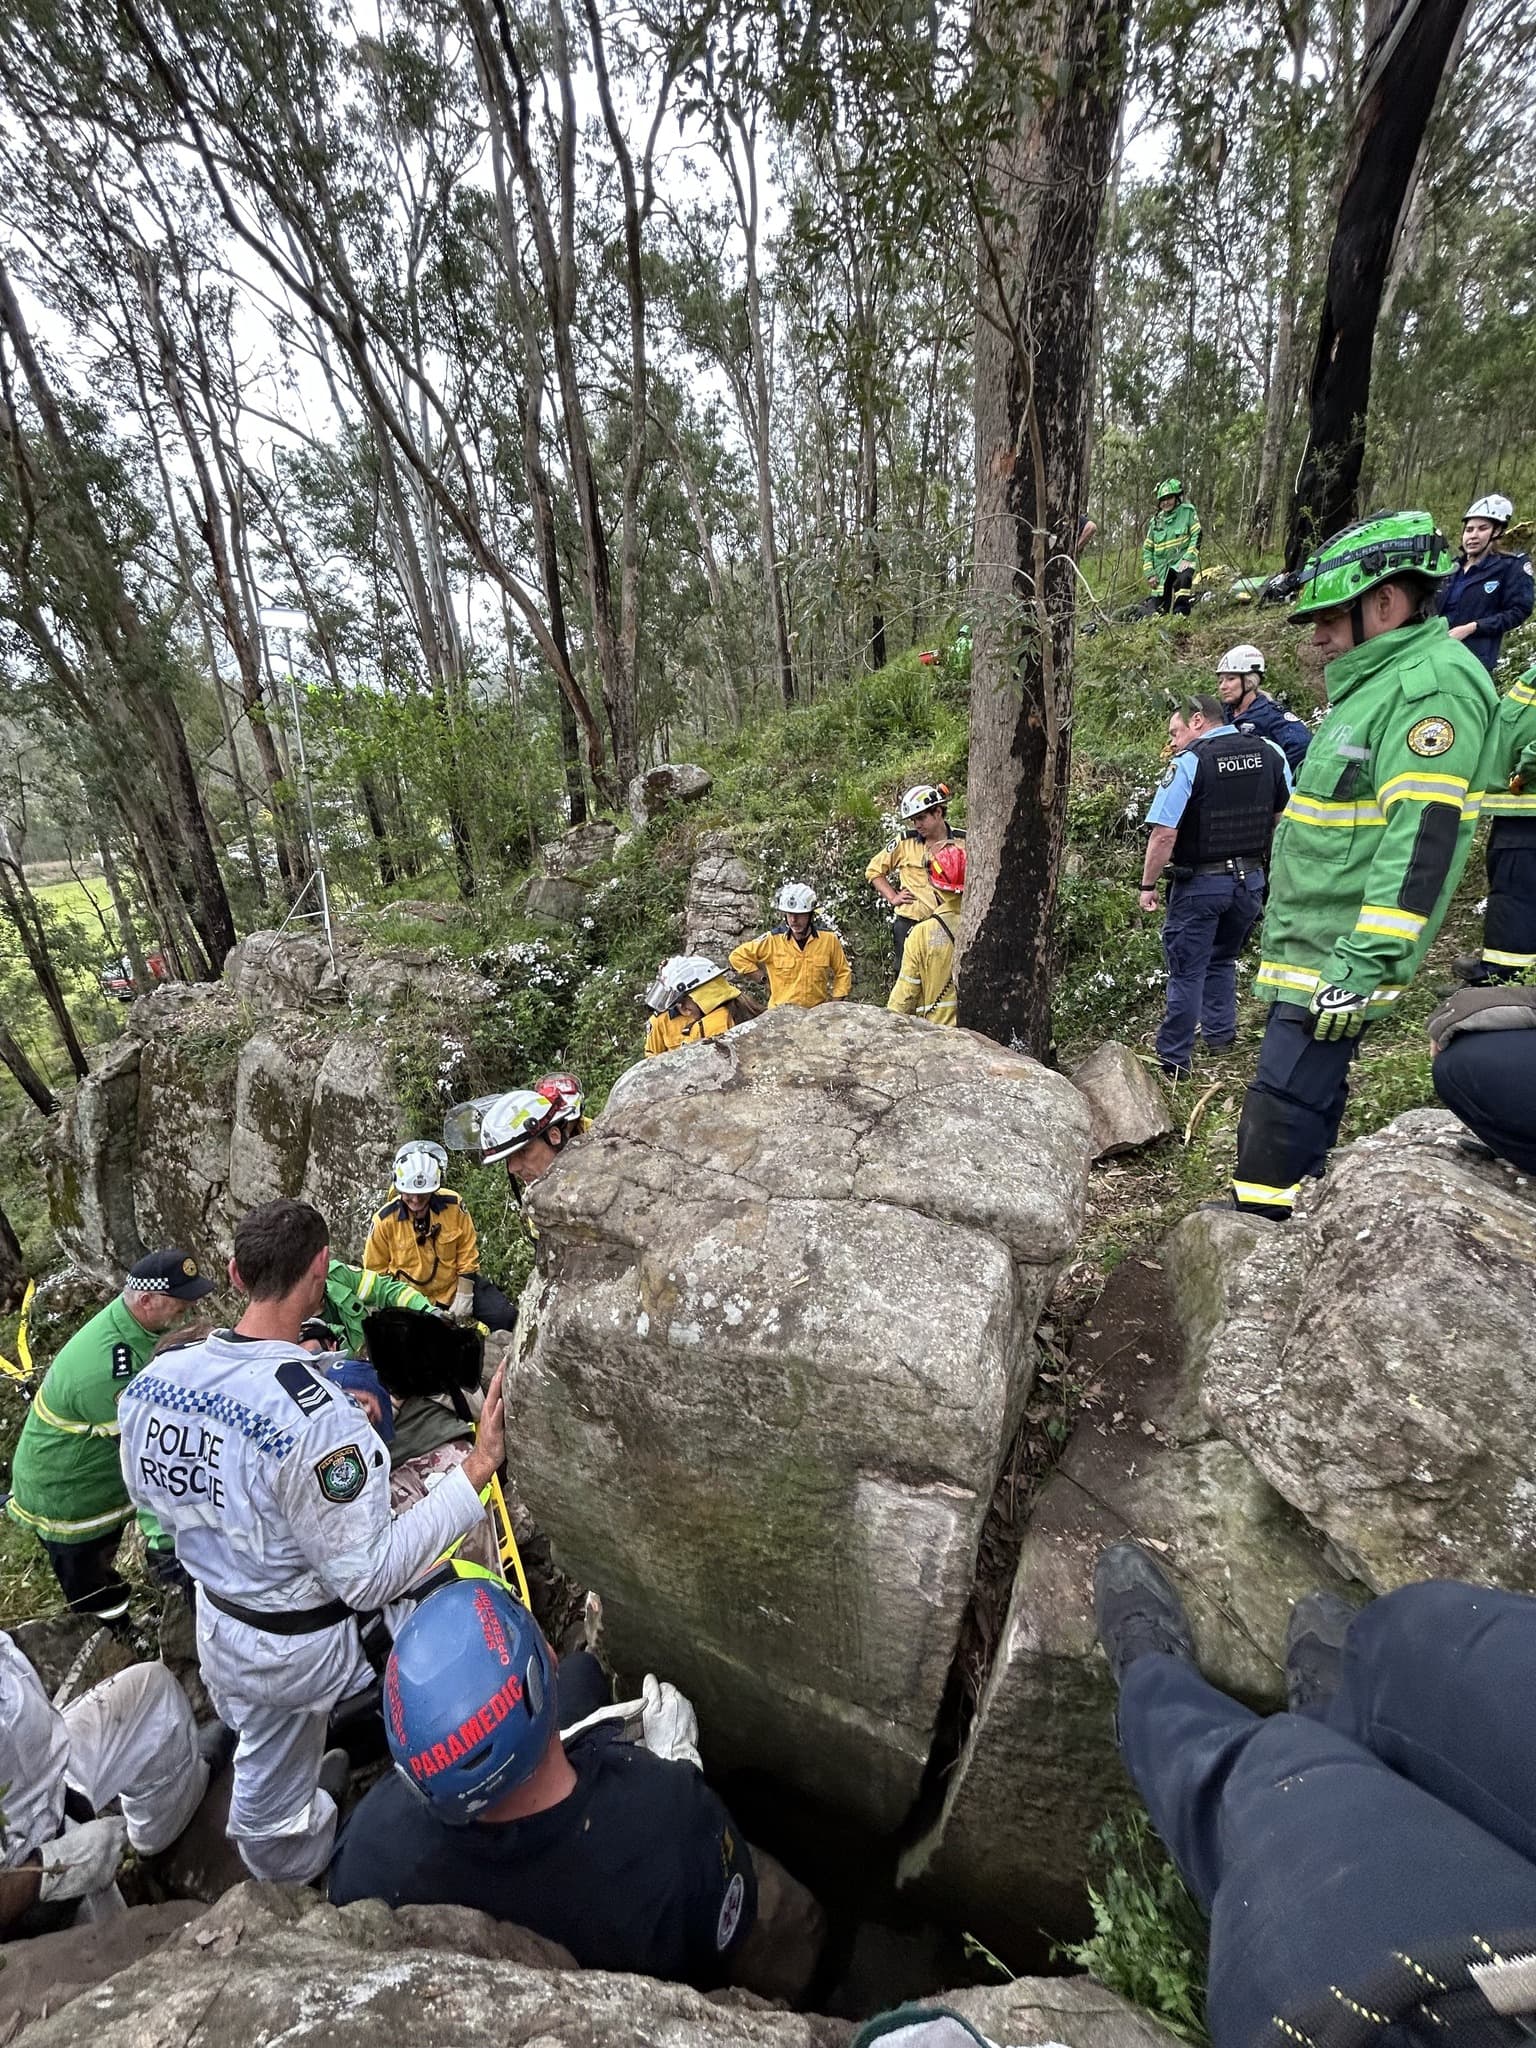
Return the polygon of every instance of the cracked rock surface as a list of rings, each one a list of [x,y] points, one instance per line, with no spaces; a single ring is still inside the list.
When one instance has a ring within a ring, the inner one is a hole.
[[[712,1762],[764,1768],[884,1829],[899,1823],[918,1792],[971,1586],[983,1518],[1034,1372],[1033,1328],[1079,1229],[1091,1143],[1087,1107],[1064,1079],[979,1037],[849,1004],[776,1010],[722,1038],[646,1063],[621,1079],[597,1125],[535,1190],[540,1262],[525,1299],[507,1391],[510,1468],[566,1571],[603,1589],[608,1644],[621,1671],[661,1671],[695,1698]]]

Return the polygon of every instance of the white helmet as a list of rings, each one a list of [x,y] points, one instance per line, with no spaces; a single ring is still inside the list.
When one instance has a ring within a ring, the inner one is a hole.
[[[801,883],[787,883],[778,890],[774,900],[774,909],[780,912],[800,914],[814,912],[817,900],[816,892],[811,886]]]
[[[949,800],[950,792],[945,785],[919,785],[909,788],[901,797],[898,809],[899,818],[903,823],[924,810],[945,806]]]
[[[681,997],[719,976],[722,971],[711,959],[701,955],[683,955],[670,957],[664,962],[644,999],[648,1008],[655,1012],[665,1012]]]
[[[447,1165],[447,1153],[441,1145],[428,1140],[411,1140],[400,1147],[393,1162],[392,1181],[397,1192],[403,1194],[431,1194],[442,1186],[444,1170]]]
[[[1497,492],[1476,499],[1464,515],[1464,522],[1474,519],[1484,519],[1503,527],[1512,520],[1514,513],[1513,503],[1505,496]]]
[[[445,1116],[444,1137],[451,1149],[477,1152],[482,1164],[491,1164],[515,1154],[560,1119],[557,1106],[548,1096],[526,1088],[476,1098],[453,1106]]]
[[[1255,645],[1244,643],[1233,647],[1223,654],[1216,666],[1216,675],[1257,673],[1263,675],[1267,667],[1264,653]]]

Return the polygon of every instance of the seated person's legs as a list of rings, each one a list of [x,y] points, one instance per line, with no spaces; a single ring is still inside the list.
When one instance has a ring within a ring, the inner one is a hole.
[[[210,1770],[199,1754],[196,1725],[187,1698],[166,1666],[158,1663],[134,1665],[94,1687],[62,1710],[71,1743],[67,1777],[98,1813],[118,1798],[131,1845],[141,1854],[155,1854],[169,1846],[189,1823],[206,1789]]]
[[[1096,1601],[1102,1639],[1121,1688],[1119,1727],[1124,1758],[1186,1880],[1211,1913],[1209,2016],[1215,2048],[1251,2048],[1278,2015],[1291,2021],[1338,1990],[1365,1997],[1386,1980],[1414,1987],[1414,1974],[1395,1958],[1536,1925],[1536,1867],[1322,1721],[1287,1713],[1263,1720],[1223,1697],[1194,1670],[1188,1624],[1170,1581],[1134,1545],[1115,1545],[1101,1559]]]
[[[1536,1863],[1536,1598],[1450,1581],[1412,1585],[1373,1601],[1355,1617],[1345,1643],[1339,1690],[1326,1716],[1330,1726],[1358,1741],[1395,1770]]]
[[[1536,1042],[1527,1030],[1461,1032],[1435,1056],[1432,1068],[1433,1085],[1442,1102],[1492,1151],[1526,1173],[1536,1172]]]

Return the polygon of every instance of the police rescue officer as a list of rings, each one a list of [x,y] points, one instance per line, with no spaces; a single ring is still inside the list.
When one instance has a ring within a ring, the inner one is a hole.
[[[305,1883],[329,1863],[346,1754],[324,1755],[330,1710],[373,1684],[362,1630],[453,1542],[482,1521],[480,1494],[500,1464],[503,1415],[498,1374],[485,1397],[477,1448],[416,1506],[391,1516],[389,1457],[365,1414],[299,1345],[300,1328],[324,1300],[329,1264],[328,1228],[312,1206],[282,1199],[250,1211],[236,1227],[230,1278],[250,1299],[237,1327],[159,1357],[129,1385],[120,1408],[122,1464],[130,1493],[174,1538],[178,1559],[197,1585],[198,1664],[221,1721],[237,1733],[228,1832],[253,1877]]]
[[[1290,1215],[1302,1177],[1322,1175],[1346,1106],[1348,1069],[1363,1029],[1402,995],[1428,951],[1466,864],[1491,755],[1496,698],[1488,673],[1435,615],[1436,586],[1453,571],[1452,559],[1430,515],[1415,511],[1380,515],[1335,534],[1302,567],[1292,620],[1313,626],[1313,644],[1324,656],[1329,710],[1310,747],[1275,838],[1256,992],[1271,1004],[1258,1064],[1240,1119],[1233,1196],[1236,1206],[1279,1220]]]
[[[1308,725],[1261,689],[1267,664],[1262,650],[1245,642],[1226,651],[1217,664],[1217,692],[1232,724],[1241,732],[1257,734],[1273,742],[1283,751],[1292,774],[1298,769],[1312,737]]]
[[[1496,546],[1513,516],[1513,505],[1507,497],[1496,493],[1479,498],[1469,507],[1463,522],[1462,543],[1454,571],[1439,588],[1438,607],[1452,634],[1492,673],[1498,661],[1503,637],[1531,617],[1535,590],[1531,560],[1525,553],[1506,553]]]
[[[134,1511],[120,1469],[118,1405],[125,1389],[150,1359],[157,1339],[186,1315],[191,1305],[214,1291],[214,1284],[183,1249],[172,1247],[150,1253],[131,1267],[121,1292],[63,1346],[49,1368],[25,1418],[15,1454],[8,1514],[39,1537],[69,1607],[114,1626],[125,1621],[130,1588],[114,1567],[121,1536]]]
[[[1169,978],[1165,1012],[1154,1041],[1164,1074],[1174,1079],[1189,1078],[1197,1030],[1208,1050],[1231,1046],[1236,1036],[1236,961],[1262,909],[1266,862],[1274,825],[1287,800],[1291,780],[1283,753],[1262,737],[1232,728],[1220,699],[1205,695],[1190,699],[1170,717],[1168,732],[1174,753],[1146,816],[1151,829],[1137,901],[1143,910],[1155,909],[1157,884],[1165,871],[1171,880],[1162,942]]]

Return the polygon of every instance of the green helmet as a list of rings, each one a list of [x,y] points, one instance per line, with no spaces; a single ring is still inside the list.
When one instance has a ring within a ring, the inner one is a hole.
[[[1293,623],[1352,603],[1378,585],[1399,575],[1413,574],[1435,582],[1454,574],[1457,565],[1431,514],[1420,510],[1382,514],[1348,527],[1332,537],[1306,561],[1295,579],[1296,599],[1290,616]]]
[[[1183,491],[1182,480],[1177,477],[1168,477],[1161,481],[1156,488],[1155,496],[1159,501],[1165,496],[1171,495],[1175,497],[1181,496]]]

